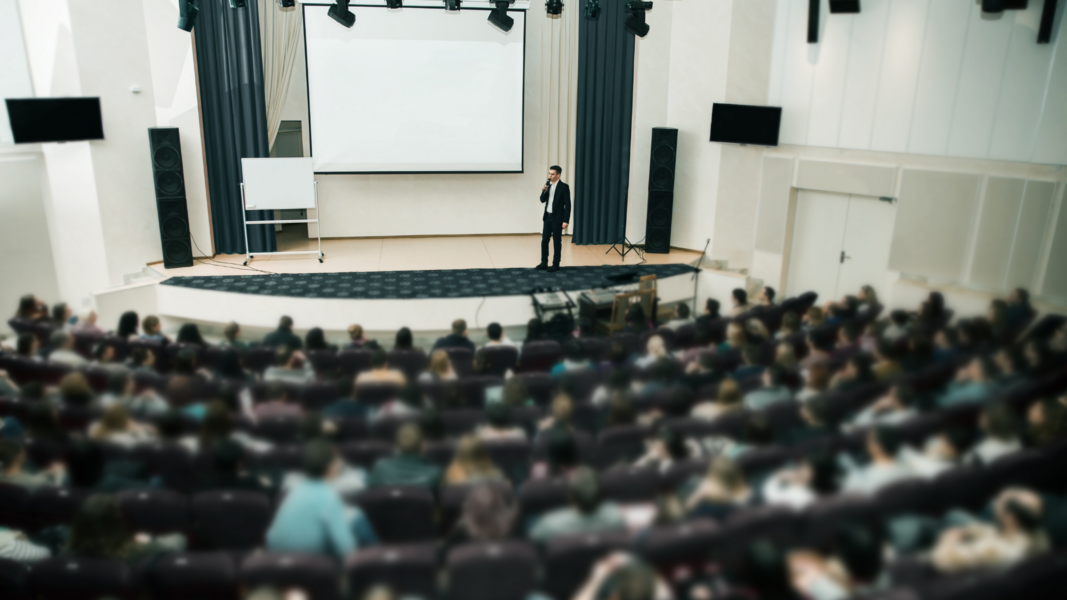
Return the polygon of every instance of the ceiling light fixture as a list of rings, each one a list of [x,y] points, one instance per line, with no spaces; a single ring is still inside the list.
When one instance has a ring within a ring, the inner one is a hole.
[[[347,28],[351,28],[355,24],[356,17],[349,9],[350,0],[336,0],[336,2],[332,5],[328,11],[328,16]]]
[[[191,32],[194,26],[199,9],[195,5],[192,0],[179,0],[179,11],[180,17],[177,25],[179,29],[187,32]]]
[[[492,0],[495,7],[489,14],[488,21],[493,25],[505,32],[511,31],[514,23],[514,19],[507,15],[507,9],[515,0]]]
[[[562,13],[564,6],[562,0],[547,0],[545,4],[547,14],[552,15],[559,15]]]
[[[645,14],[647,10],[651,10],[653,5],[652,1],[632,0],[628,0],[626,4],[626,9],[632,14],[624,21],[624,26],[626,30],[642,38],[648,34],[650,28],[645,21]]]
[[[586,0],[584,9],[585,17],[588,19],[594,20],[599,17],[601,10],[601,6],[598,0]]]
[[[461,0],[445,0],[445,7],[447,11],[459,11],[461,8]]]

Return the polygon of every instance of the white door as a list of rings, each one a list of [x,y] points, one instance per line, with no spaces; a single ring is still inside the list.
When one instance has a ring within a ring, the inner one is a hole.
[[[871,197],[805,190],[800,190],[797,199],[786,289],[786,295],[795,295],[812,290],[819,294],[819,303],[838,299],[846,295],[856,295],[863,285],[872,285],[881,298],[886,298],[889,290],[885,286],[891,239],[895,218],[895,205]]]
[[[850,196],[840,266],[838,277],[836,299],[846,295],[856,295],[862,286],[871,285],[882,299],[888,298],[889,291],[885,287],[896,206],[873,197],[859,196]]]
[[[793,234],[786,287],[786,294],[791,296],[810,291],[818,293],[820,302],[836,296],[839,258],[842,246],[848,210],[849,196],[845,194],[802,190],[798,193],[793,228]]]

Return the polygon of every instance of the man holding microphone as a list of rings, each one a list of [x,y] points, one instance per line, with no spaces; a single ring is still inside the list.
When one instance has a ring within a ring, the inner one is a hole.
[[[558,166],[551,166],[546,183],[542,188],[540,202],[546,205],[543,214],[543,226],[541,246],[541,263],[534,268],[539,270],[558,271],[561,258],[562,240],[563,231],[567,229],[571,208],[569,185],[560,180],[562,169]],[[552,266],[548,267],[548,246],[550,238],[553,238],[554,258]]]

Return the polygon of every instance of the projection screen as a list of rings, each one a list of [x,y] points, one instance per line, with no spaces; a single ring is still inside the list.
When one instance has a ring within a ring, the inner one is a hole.
[[[303,4],[310,128],[311,152],[316,173],[522,172],[523,164],[523,104],[525,11],[509,11],[515,23],[507,34],[487,23],[487,10],[446,11],[442,8],[407,7],[391,10],[381,6],[351,6],[357,22],[348,30],[327,16],[328,5]]]

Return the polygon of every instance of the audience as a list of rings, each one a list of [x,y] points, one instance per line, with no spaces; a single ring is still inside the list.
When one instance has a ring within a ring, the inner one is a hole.
[[[373,350],[370,363],[371,369],[360,373],[356,378],[356,385],[380,383],[390,383],[398,385],[402,385],[407,381],[404,375],[401,371],[390,368],[387,355],[385,351],[381,349]]]
[[[266,335],[263,340],[263,345],[273,347],[284,346],[293,350],[301,350],[303,343],[300,337],[293,333],[292,329],[293,325],[293,319],[287,315],[280,318],[278,326],[276,330]]]
[[[747,410],[761,410],[780,402],[789,401],[792,397],[792,393],[785,384],[786,372],[780,367],[775,365],[766,369],[761,377],[762,386],[744,395],[743,405]]]
[[[240,339],[241,331],[239,324],[235,322],[231,322],[225,326],[223,332],[224,338],[220,344],[221,346],[243,351],[247,349],[248,345],[244,341]]]
[[[437,381],[456,380],[458,378],[448,354],[445,350],[434,350],[431,355],[430,362],[428,370],[419,376],[419,381]]]
[[[474,351],[475,345],[468,338],[467,322],[462,319],[458,319],[452,322],[450,334],[440,338],[433,344],[433,350],[453,348],[465,348]]]
[[[295,350],[285,345],[280,345],[275,348],[274,359],[274,365],[266,369],[263,374],[263,380],[269,382],[282,382],[294,384],[303,384],[314,380],[315,376],[313,367],[301,350]]]
[[[110,559],[123,561],[132,566],[146,564],[158,555],[184,549],[185,541],[180,535],[167,539],[149,540],[142,534],[135,535],[127,526],[119,505],[114,496],[102,494],[94,494],[82,502],[71,524],[69,537],[63,552],[65,556],[86,559]]]
[[[417,425],[408,422],[399,429],[396,436],[396,455],[381,458],[374,465],[368,479],[368,487],[417,487],[434,490],[439,486],[442,476],[441,469],[423,457],[423,439],[421,431]]]
[[[147,340],[157,341],[166,344],[170,341],[168,337],[162,333],[162,327],[160,319],[152,314],[144,318],[141,322],[142,333],[140,337]]]
[[[853,427],[866,427],[874,425],[891,425],[898,424],[913,418],[917,414],[913,407],[915,400],[915,391],[910,387],[903,384],[896,384],[886,394],[855,415],[849,424]]]
[[[692,408],[691,416],[708,421],[714,420],[726,413],[744,408],[743,401],[743,396],[740,388],[734,379],[730,378],[725,380],[719,385],[717,399],[713,401],[699,403]]]
[[[463,500],[461,516],[453,528],[444,539],[440,555],[445,558],[451,549],[466,543],[501,541],[514,535],[518,512],[514,503],[499,486],[481,485],[472,488]]]
[[[690,309],[689,305],[683,302],[676,305],[672,319],[661,326],[672,330],[676,330],[681,327],[691,325],[696,321],[690,317]]]
[[[843,465],[847,472],[842,488],[844,491],[870,494],[889,484],[912,476],[913,472],[899,460],[897,456],[902,444],[897,430],[884,426],[880,426],[869,431],[866,437],[866,451],[869,464],[861,466],[852,461],[850,455],[842,455]]]
[[[570,476],[568,482],[568,497],[570,506],[552,511],[538,519],[530,528],[529,537],[537,542],[546,542],[558,537],[609,531],[625,531],[626,525],[622,512],[614,503],[602,501],[597,474],[588,467],[579,467]]]
[[[505,335],[502,327],[499,323],[493,322],[488,325],[486,331],[488,340],[484,347],[501,346],[517,347],[517,345]]]
[[[367,344],[368,340],[364,335],[364,331],[362,326],[358,324],[353,324],[348,327],[347,331],[349,338],[349,342],[346,348],[349,349],[357,349],[362,348]]]
[[[942,532],[931,554],[931,562],[940,571],[951,572],[979,568],[1001,568],[1009,566],[1031,556],[1047,551],[1049,546],[1048,538],[1041,526],[1042,510],[1042,499],[1032,492],[1010,488],[999,495],[994,504],[995,526],[976,521],[969,524],[948,529]]]
[[[496,481],[502,481],[504,477],[500,470],[495,466],[486,449],[477,436],[467,435],[459,439],[453,460],[445,472],[443,481],[445,485],[459,485],[472,484]]]
[[[732,308],[731,309],[731,316],[740,316],[752,308],[752,307],[748,302],[748,295],[746,291],[740,288],[735,288],[731,293]]]
[[[735,462],[725,457],[721,456],[712,461],[704,477],[689,484],[691,490],[685,496],[685,507],[690,517],[705,517],[721,521],[737,510],[756,503],[756,497]]]
[[[90,362],[74,351],[75,343],[73,336],[66,331],[58,330],[53,332],[50,338],[50,346],[52,350],[48,355],[48,359],[50,362],[63,364],[75,368],[87,365]]]

